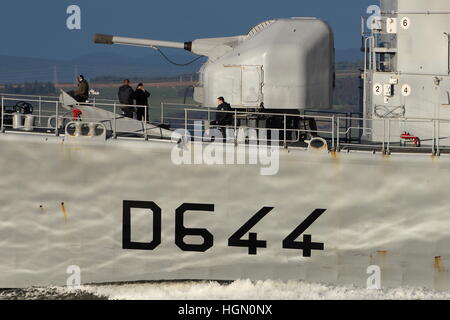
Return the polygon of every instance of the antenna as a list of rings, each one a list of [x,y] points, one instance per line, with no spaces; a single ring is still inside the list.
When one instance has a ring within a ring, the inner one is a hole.
[[[58,82],[57,67],[58,66],[54,65],[53,70],[53,82],[55,87],[59,86],[58,85]]]
[[[74,65],[74,82],[76,78],[77,80],[77,78],[79,74],[78,65]]]

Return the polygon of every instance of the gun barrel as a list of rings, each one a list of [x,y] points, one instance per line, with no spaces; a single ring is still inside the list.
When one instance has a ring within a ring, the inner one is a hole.
[[[117,44],[133,46],[154,47],[162,47],[173,48],[184,49],[190,52],[192,47],[192,42],[175,42],[154,40],[134,38],[122,37],[100,34],[96,34],[94,38],[94,42],[98,44],[110,44],[108,45]]]

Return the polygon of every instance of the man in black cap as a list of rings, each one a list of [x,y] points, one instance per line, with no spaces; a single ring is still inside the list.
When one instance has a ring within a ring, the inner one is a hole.
[[[148,99],[150,96],[150,92],[146,91],[143,84],[139,83],[135,91],[135,99],[137,107],[136,108],[137,116],[137,120],[144,121],[146,120],[149,121],[148,104]],[[147,108],[143,107],[141,106],[147,106]]]
[[[123,81],[123,85],[119,88],[118,95],[119,100],[120,104],[124,105],[128,105],[126,106],[122,106],[121,108],[125,117],[134,118],[135,107],[131,107],[131,105],[134,105],[135,94],[131,86],[130,87],[130,82],[128,78]]]

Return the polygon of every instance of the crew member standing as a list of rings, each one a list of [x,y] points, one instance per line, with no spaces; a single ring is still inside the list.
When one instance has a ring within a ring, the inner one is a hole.
[[[219,97],[217,101],[218,105],[216,111],[216,120],[210,122],[212,123],[209,124],[218,126],[220,131],[221,131],[224,143],[226,140],[226,126],[228,126],[232,124],[233,118],[233,114],[229,111],[232,111],[231,105],[225,101],[224,97]]]
[[[130,82],[127,78],[123,81],[123,85],[119,88],[118,95],[119,100],[120,104],[124,105],[128,105],[126,106],[122,106],[121,108],[125,117],[134,118],[135,107],[130,106],[135,104],[134,103],[134,92],[131,86],[130,87]]]
[[[211,122],[211,125],[224,126],[231,125],[232,123],[232,115],[233,114],[228,111],[232,111],[231,107],[229,103],[225,102],[225,100],[223,97],[219,97],[217,101],[218,101],[218,106],[216,110],[216,120]]]
[[[136,106],[137,112],[137,120],[144,121],[146,120],[149,121],[148,104],[148,99],[150,96],[150,92],[146,91],[143,84],[139,83],[136,89],[135,94],[135,99],[137,107]],[[143,107],[141,106],[147,106],[147,108]]]

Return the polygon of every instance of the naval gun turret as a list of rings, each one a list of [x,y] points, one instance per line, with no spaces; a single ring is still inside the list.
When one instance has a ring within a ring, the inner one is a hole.
[[[198,55],[209,57],[207,61],[200,69],[200,81],[194,92],[194,99],[205,107],[215,107],[217,97],[222,96],[236,109],[257,109],[262,107],[275,112],[297,112],[303,109],[331,109],[334,78],[334,43],[332,30],[327,23],[315,18],[293,18],[287,19],[270,20],[257,25],[244,35],[220,38],[199,39],[187,42],[174,42],[122,37],[96,34],[95,43],[106,44],[116,44],[156,48],[165,47],[183,49]]]

